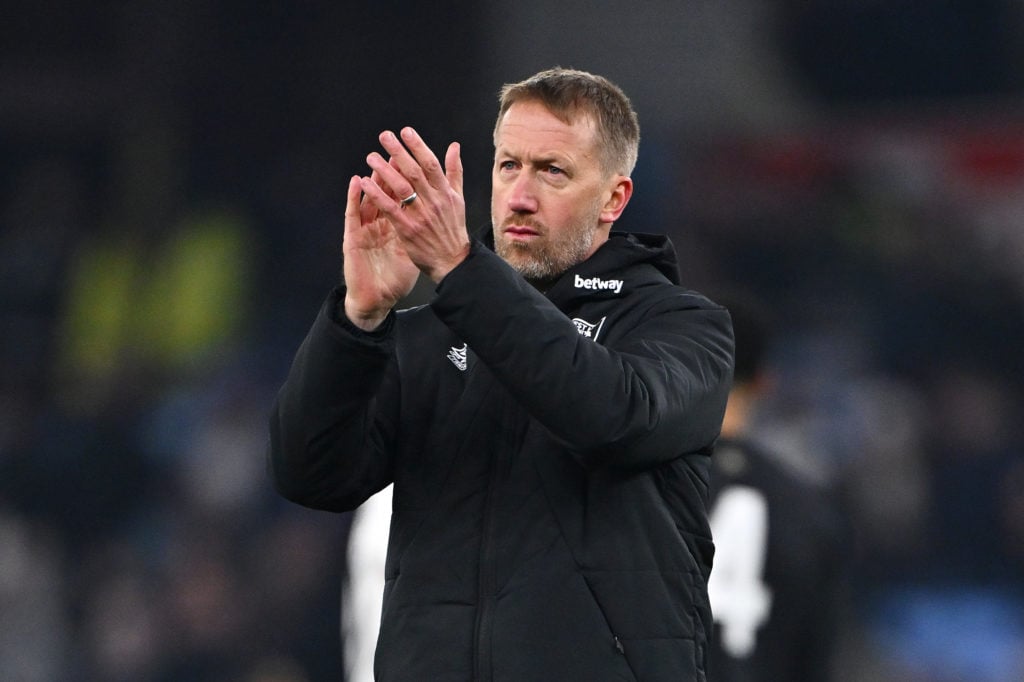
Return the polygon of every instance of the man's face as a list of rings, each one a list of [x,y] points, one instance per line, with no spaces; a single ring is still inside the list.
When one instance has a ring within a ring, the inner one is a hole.
[[[529,280],[553,278],[587,258],[605,241],[611,225],[604,210],[616,181],[604,175],[595,139],[595,128],[589,117],[580,117],[571,124],[562,122],[537,101],[522,101],[511,105],[502,118],[495,134],[495,161],[493,169],[491,210],[496,252]]]

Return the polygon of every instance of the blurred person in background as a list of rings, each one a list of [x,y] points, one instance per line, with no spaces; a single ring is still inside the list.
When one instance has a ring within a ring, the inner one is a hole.
[[[553,69],[504,88],[496,127],[492,193],[492,246],[468,237],[459,145],[452,142],[442,164],[412,128],[379,136],[390,158],[370,154],[371,176],[350,180],[343,246],[345,285],[332,292],[295,359],[271,419],[270,467],[279,492],[297,503],[329,511],[351,511],[393,481],[393,510],[375,674],[381,680],[437,679],[704,680],[711,623],[706,588],[712,548],[705,507],[711,451],[720,428],[732,372],[732,335],[727,311],[681,286],[674,251],[667,237],[609,232],[631,198],[639,129],[631,103],[615,84],[583,71]],[[431,304],[395,313],[394,305],[411,290],[421,271],[438,286]]]
[[[346,572],[342,596],[342,632],[346,682],[374,682],[373,663],[377,637],[380,625],[382,601],[393,492],[390,485],[371,497],[353,512],[346,548]]]
[[[838,505],[823,486],[812,482],[758,439],[756,423],[758,407],[769,389],[771,380],[764,361],[770,332],[762,306],[745,299],[723,301],[732,315],[736,347],[735,373],[718,446],[712,461],[710,520],[716,551],[709,589],[715,627],[709,678],[721,682],[822,682],[829,679],[844,597],[844,526]]]

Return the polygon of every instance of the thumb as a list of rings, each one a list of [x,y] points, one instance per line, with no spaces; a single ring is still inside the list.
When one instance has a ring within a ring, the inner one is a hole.
[[[461,145],[457,142],[452,142],[448,147],[445,158],[445,166],[446,176],[450,186],[461,196],[463,195],[463,168],[461,158]]]
[[[350,180],[347,195],[344,227],[346,231],[357,229],[360,225],[360,210],[361,188],[359,176],[353,176]]]

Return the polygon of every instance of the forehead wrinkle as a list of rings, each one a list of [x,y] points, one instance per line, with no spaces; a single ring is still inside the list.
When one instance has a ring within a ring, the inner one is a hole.
[[[539,102],[516,102],[503,116],[501,124],[497,127],[495,139],[497,153],[507,153],[516,157],[528,156],[533,160],[557,160],[567,156],[570,160],[596,158],[595,122],[588,116],[578,116],[570,122],[564,121]],[[529,123],[514,120],[522,115],[529,119]],[[546,140],[537,141],[537,137],[551,137],[550,143]]]

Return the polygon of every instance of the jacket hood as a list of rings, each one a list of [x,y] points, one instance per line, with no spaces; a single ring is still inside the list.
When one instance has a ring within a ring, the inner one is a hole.
[[[654,267],[666,277],[672,284],[681,284],[681,279],[676,251],[670,238],[665,235],[613,231],[608,241],[595,254],[593,258],[597,258],[604,251],[609,251],[612,257],[609,266],[614,267],[646,263]]]
[[[677,254],[673,244],[666,235],[618,231],[612,230],[608,240],[586,261],[571,268],[568,272],[606,272],[643,263],[653,266],[673,284],[681,284]],[[476,236],[489,249],[494,250],[493,231],[489,225],[477,231]]]

